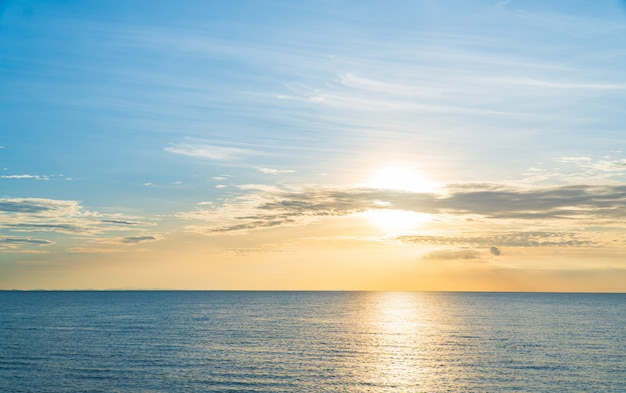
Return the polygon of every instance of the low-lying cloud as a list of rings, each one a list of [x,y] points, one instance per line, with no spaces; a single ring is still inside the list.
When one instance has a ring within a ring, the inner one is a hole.
[[[55,243],[51,241],[44,239],[37,239],[21,237],[7,237],[5,238],[0,238],[0,249],[7,248],[11,249],[16,248],[23,246],[47,246]]]
[[[438,250],[429,253],[422,257],[422,259],[429,260],[475,260],[481,258],[481,253],[473,250]]]
[[[508,232],[495,235],[471,236],[455,236],[451,235],[445,236],[412,235],[398,236],[397,239],[406,242],[431,245],[464,245],[476,247],[490,247],[490,252],[494,255],[499,255],[500,247],[574,247],[593,246],[594,242],[590,240],[585,240],[579,239],[580,235],[575,233],[561,232],[529,231],[520,231],[518,232]]]
[[[518,189],[495,184],[469,184],[447,188],[443,194],[364,188],[309,187],[285,190],[273,188],[259,189],[250,188],[248,194],[230,200],[221,205],[195,211],[178,213],[178,217],[205,221],[204,229],[206,233],[239,232],[278,226],[303,224],[328,217],[346,216],[370,210],[385,209],[402,210],[433,215],[464,217],[480,217],[485,220],[517,220],[528,223],[543,221],[590,223],[600,226],[603,222],[615,224],[626,218],[626,186],[568,186],[538,189]],[[494,235],[487,239],[451,239],[455,242],[478,243],[482,246],[576,246],[589,245],[589,240],[577,239],[574,235],[532,231]],[[402,238],[408,242],[428,241],[426,237]],[[432,242],[447,241],[437,237]]]
[[[21,248],[38,245],[52,245],[59,236],[72,237],[80,242],[106,239],[121,231],[128,232],[136,231],[155,224],[119,214],[105,214],[85,209],[78,201],[68,200],[59,200],[40,198],[0,198],[0,243],[0,247],[9,248]],[[155,235],[132,234],[124,238],[120,244],[135,244],[160,239]],[[41,237],[51,237],[47,239],[33,239],[17,235],[25,233],[36,233]]]
[[[141,236],[130,236],[124,237],[121,241],[126,244],[137,244],[147,242],[152,242],[160,239],[161,238],[155,235],[143,235]]]

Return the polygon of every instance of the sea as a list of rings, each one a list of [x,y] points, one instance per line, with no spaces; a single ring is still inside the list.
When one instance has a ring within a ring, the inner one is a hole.
[[[222,291],[0,291],[0,392],[390,392],[626,392],[626,294],[523,293]]]

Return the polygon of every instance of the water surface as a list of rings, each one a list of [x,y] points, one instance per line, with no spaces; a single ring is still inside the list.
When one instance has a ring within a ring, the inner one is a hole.
[[[375,292],[191,292],[147,291],[75,292],[4,292],[0,292],[0,391],[5,392],[514,392],[626,392],[626,294],[413,293]]]

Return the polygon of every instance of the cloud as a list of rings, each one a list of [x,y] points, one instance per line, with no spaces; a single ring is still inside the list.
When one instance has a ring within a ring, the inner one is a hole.
[[[592,161],[593,160],[589,157],[584,156],[580,157],[561,157],[557,160],[558,162],[569,163],[588,163]]]
[[[38,198],[0,198],[0,228],[15,232],[53,232],[69,234],[96,234],[99,230],[99,222],[92,220],[91,217],[97,214],[83,209],[79,202],[70,200],[57,200]]]
[[[525,174],[527,178],[523,180],[527,183],[536,183],[543,182],[549,179],[554,182],[576,185],[583,183],[592,184],[609,184],[618,185],[623,184],[626,177],[626,159],[622,158],[613,158],[609,156],[598,159],[586,156],[564,156],[553,160],[558,164],[558,168],[554,169],[547,169],[534,167],[529,169]],[[614,155],[622,153],[617,151],[613,151]]]
[[[422,259],[429,260],[471,260],[480,259],[481,255],[479,252],[471,250],[437,250],[429,253],[422,257]]]
[[[491,246],[489,250],[492,255],[497,256],[501,255],[501,250],[498,248],[494,246]]]
[[[178,218],[201,220],[207,224],[200,226],[191,226],[187,229],[209,233],[247,232],[252,230],[287,225],[301,225],[324,217],[337,216],[343,216],[366,210],[371,207],[375,208],[380,191],[376,190],[346,190],[308,187],[298,190],[282,190],[275,187],[249,185],[240,188],[251,193],[230,200],[220,206],[197,210],[192,212],[182,212],[177,214]]]
[[[4,175],[0,176],[0,178],[5,179],[28,179],[41,180],[48,181],[50,177],[46,176],[32,175],[26,174],[23,174],[19,175]]]
[[[586,176],[592,177],[598,173],[605,172],[626,172],[626,159],[615,159],[611,160],[606,158],[602,160],[594,160],[589,157],[561,157],[555,161],[563,163],[574,164],[577,168],[582,169],[587,171]],[[596,172],[589,172],[594,171]]]
[[[81,208],[78,202],[70,200],[57,200],[38,198],[0,198],[0,213],[24,213],[35,214],[39,216],[46,216],[71,215],[78,214]]]
[[[249,230],[286,225],[302,224],[326,217],[341,217],[370,210],[383,209],[403,210],[436,215],[482,217],[486,219],[516,220],[527,221],[535,220],[602,221],[623,220],[626,216],[626,186],[571,186],[537,189],[519,189],[493,184],[467,184],[450,187],[442,194],[361,188],[307,187],[287,190],[274,187],[257,187],[249,186],[240,188],[251,193],[227,201],[221,206],[178,214],[178,218],[197,219],[216,222],[214,226],[208,226],[210,232],[224,232]],[[568,239],[569,244],[578,244],[576,239]],[[519,240],[531,242],[530,237]],[[500,239],[505,242],[510,242],[514,239]]]
[[[0,198],[0,233],[6,234],[11,233],[15,234],[24,232],[51,233],[49,236],[56,238],[61,235],[67,236],[79,242],[90,242],[107,243],[102,241],[114,233],[141,230],[147,226],[152,226],[156,224],[119,214],[104,214],[99,212],[86,210],[78,201],[45,199],[41,198]],[[50,239],[33,239],[15,236],[5,236],[0,238],[0,246],[11,247],[31,245],[50,245],[55,243]],[[158,235],[146,235],[141,233],[136,235],[130,235],[118,240],[116,244],[134,244],[161,239]],[[73,252],[79,249],[83,252],[87,252],[85,247],[72,247]]]
[[[9,223],[10,224],[4,224],[3,226],[14,231],[22,232],[37,231],[49,231],[63,233],[86,233],[93,232],[96,230],[87,226],[83,226],[71,224],[52,224],[30,223],[17,223],[13,224]]]
[[[246,248],[242,247],[236,248],[232,248],[224,249],[225,253],[238,255],[243,256],[251,255],[263,253],[279,253],[291,251],[291,249],[283,246],[272,244],[267,244],[262,247],[258,247],[254,248],[250,247]]]
[[[127,244],[138,244],[140,243],[156,241],[161,239],[161,237],[156,235],[141,235],[139,236],[128,236],[121,239],[121,242]]]
[[[626,84],[618,83],[599,83],[557,82],[550,80],[546,80],[527,78],[486,78],[492,81],[501,84],[507,84],[519,86],[533,87],[557,89],[578,90],[626,90]]]
[[[150,225],[147,223],[135,221],[115,220],[116,219],[102,219],[104,220],[99,220],[104,223],[108,223],[124,225]]]
[[[314,87],[301,83],[285,85],[291,94],[281,95],[282,99],[301,101],[318,106],[323,106],[345,111],[358,111],[367,114],[354,122],[359,122],[367,118],[369,123],[376,118],[373,114],[388,112],[411,114],[420,113],[440,113],[489,116],[526,117],[535,117],[535,114],[512,112],[506,109],[500,110],[475,106],[469,101],[464,102],[457,97],[450,88],[450,81],[434,80],[422,80],[408,85],[406,81],[396,83],[387,81],[388,76],[381,74],[380,78],[358,76],[353,73],[346,73],[339,76],[338,80],[328,81],[322,86]],[[462,89],[458,85],[454,92],[458,94]],[[467,89],[466,93],[470,93],[471,86],[463,86]]]
[[[460,190],[450,189],[451,193],[448,197],[439,199],[436,204],[439,209],[455,214],[478,214],[490,218],[529,219],[562,219],[569,218],[573,219],[588,218],[621,218],[626,217],[626,186],[568,186],[539,189],[523,190],[511,188],[496,188],[477,185],[475,189],[470,189],[466,186]]]
[[[212,160],[221,161],[226,161],[237,160],[248,154],[253,153],[250,150],[213,144],[209,144],[205,142],[199,142],[197,143],[177,143],[163,149],[171,153]]]
[[[455,236],[445,235],[435,236],[413,235],[400,236],[396,238],[401,241],[419,244],[440,245],[452,245],[480,247],[489,247],[492,254],[499,255],[494,253],[500,251],[498,247],[584,247],[596,245],[592,240],[583,240],[577,239],[581,234],[563,232],[521,231],[519,232],[505,232],[497,235],[479,236]]]
[[[482,247],[550,247],[554,246],[563,247],[588,246],[594,243],[591,239],[578,236],[574,227],[584,225],[619,225],[626,217],[626,186],[568,186],[548,188],[523,189],[497,184],[467,184],[450,186],[441,194],[367,188],[312,187],[288,188],[245,186],[240,187],[246,194],[227,200],[220,205],[201,206],[195,211],[177,213],[177,218],[202,221],[201,225],[190,225],[186,229],[207,234],[243,233],[272,227],[304,225],[320,220],[355,215],[369,210],[392,209],[428,214],[443,220],[458,219],[479,221],[500,222],[509,225],[515,221],[519,225],[539,225],[546,227],[551,221],[553,226],[573,229],[560,232],[550,231],[505,231],[499,234],[486,237],[453,237],[425,236],[403,237],[398,239],[410,242],[424,242],[432,244],[470,244]]]
[[[494,7],[500,8],[505,6],[511,3],[513,1],[511,0],[502,0],[504,1],[500,1],[494,4]]]
[[[269,174],[274,175],[282,173],[294,173],[297,171],[293,170],[283,170],[271,168],[259,167],[255,167],[255,169],[265,174]]]
[[[54,242],[48,240],[42,239],[36,239],[20,237],[12,237],[10,238],[0,238],[0,249],[4,248],[8,248],[13,249],[18,248],[22,246],[46,246],[54,244]]]
[[[114,253],[123,252],[126,250],[116,249],[107,248],[85,247],[71,247],[73,248],[69,248],[65,251],[72,253]]]
[[[210,232],[218,233],[223,232],[239,232],[257,229],[274,227],[293,223],[297,222],[285,215],[282,216],[278,215],[268,215],[268,216],[237,224],[220,226],[215,228],[211,228]]]

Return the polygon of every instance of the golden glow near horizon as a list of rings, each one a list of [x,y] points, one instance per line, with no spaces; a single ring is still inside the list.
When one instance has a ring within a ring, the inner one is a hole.
[[[411,230],[418,228],[423,224],[430,221],[432,216],[428,214],[403,210],[387,209],[383,209],[377,210],[368,210],[360,214],[362,216],[366,218],[369,222],[382,230],[387,234],[392,235],[398,235]]]

